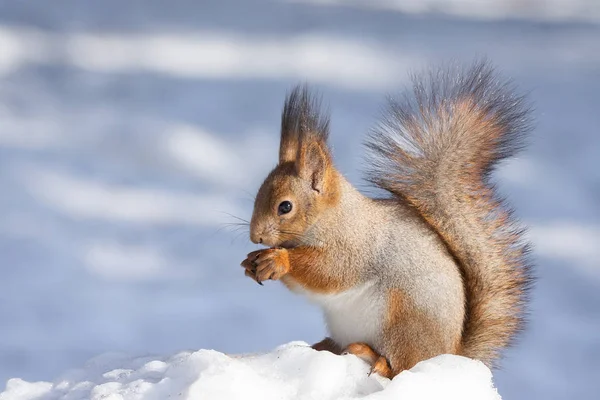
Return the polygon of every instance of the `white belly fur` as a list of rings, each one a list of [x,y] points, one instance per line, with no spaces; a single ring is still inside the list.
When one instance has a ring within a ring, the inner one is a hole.
[[[338,294],[317,294],[308,292],[304,290],[297,290],[303,293],[310,299],[320,305],[323,310],[330,335],[335,342],[344,347],[354,342],[366,342],[375,345],[380,338],[384,313],[384,300],[381,295],[374,290],[374,282],[370,282]]]

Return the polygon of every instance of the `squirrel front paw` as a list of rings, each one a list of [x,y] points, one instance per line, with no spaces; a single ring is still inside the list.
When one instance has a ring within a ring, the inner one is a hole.
[[[262,285],[262,281],[270,279],[273,280],[278,280],[289,272],[290,266],[289,261],[288,250],[283,248],[270,248],[256,251],[249,253],[246,259],[241,264],[246,270],[245,274],[253,279],[258,283]]]

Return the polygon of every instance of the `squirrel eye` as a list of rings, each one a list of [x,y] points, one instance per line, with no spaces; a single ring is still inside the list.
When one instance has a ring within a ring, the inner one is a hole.
[[[286,214],[290,212],[292,209],[292,203],[289,201],[284,201],[280,203],[278,207],[278,215]]]

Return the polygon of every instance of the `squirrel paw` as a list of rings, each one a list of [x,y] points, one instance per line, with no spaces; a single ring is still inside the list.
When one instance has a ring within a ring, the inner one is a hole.
[[[256,272],[256,264],[249,258],[248,258],[243,261],[242,260],[241,266],[245,268],[245,275],[251,278],[255,281],[262,286],[263,286],[262,282],[261,282],[257,279]]]
[[[391,380],[394,375],[392,370],[386,358],[378,353],[365,343],[352,343],[346,348],[342,354],[352,354],[360,358],[372,366],[369,375],[376,373]]]
[[[373,365],[369,374],[370,375],[376,373],[385,378],[392,379],[394,375],[392,370],[386,358],[381,355]]]
[[[278,280],[283,276],[288,273],[290,268],[289,263],[288,250],[281,248],[270,248],[256,251],[249,253],[246,259],[241,264],[246,270],[245,274],[253,279],[258,283],[262,285],[262,281],[270,279],[273,280]]]

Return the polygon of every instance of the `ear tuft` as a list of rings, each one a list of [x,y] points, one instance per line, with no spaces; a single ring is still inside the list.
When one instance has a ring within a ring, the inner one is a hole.
[[[301,146],[314,142],[321,143],[325,148],[329,132],[329,119],[328,112],[321,112],[321,98],[312,94],[307,85],[297,85],[287,96],[282,114],[281,127],[281,137],[279,157],[279,163],[294,162],[298,160],[301,150]]]

